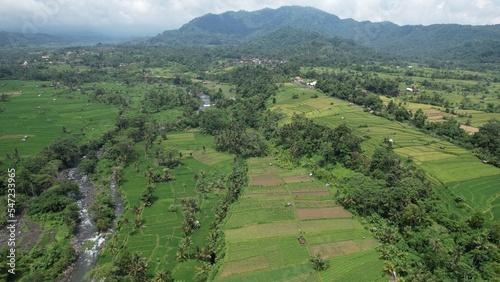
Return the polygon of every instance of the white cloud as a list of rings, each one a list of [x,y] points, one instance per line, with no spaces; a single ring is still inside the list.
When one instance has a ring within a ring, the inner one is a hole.
[[[355,0],[351,1],[339,0],[327,0],[319,2],[314,2],[303,0],[248,0],[242,1],[220,0],[209,1],[195,0],[80,0],[0,0],[0,29],[14,29],[35,32],[42,31],[51,27],[89,27],[99,30],[110,30],[114,28],[123,32],[136,30],[146,26],[150,35],[166,29],[175,29],[194,18],[209,13],[220,13],[230,10],[258,10],[266,7],[275,8],[286,5],[312,6],[343,18],[353,18],[359,21],[367,20],[374,21],[391,21],[398,24],[422,24],[426,25],[436,23],[485,24],[500,24],[500,0]]]

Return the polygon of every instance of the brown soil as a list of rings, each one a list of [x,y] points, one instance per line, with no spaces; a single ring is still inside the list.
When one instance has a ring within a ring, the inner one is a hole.
[[[311,219],[334,218],[351,218],[352,216],[353,215],[341,207],[326,207],[328,208],[297,209],[298,218],[302,220]]]
[[[479,132],[479,128],[475,127],[473,127],[465,125],[461,125],[460,128],[461,128],[468,132],[470,136],[471,135],[472,135],[478,132]]]
[[[443,122],[445,121],[444,117],[446,116],[451,117],[455,116],[454,115],[446,113],[444,113],[438,110],[434,109],[426,109],[422,111],[427,115],[427,121],[430,122]]]
[[[251,182],[250,180],[249,186],[275,186],[280,185],[283,183],[281,179],[278,175],[273,174],[269,174],[267,175],[263,175],[253,176]]]

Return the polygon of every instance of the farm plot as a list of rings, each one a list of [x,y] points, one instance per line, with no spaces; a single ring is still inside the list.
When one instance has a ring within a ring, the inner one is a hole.
[[[311,253],[320,253],[323,257],[327,258],[360,252],[365,250],[372,249],[379,244],[375,239],[367,239],[365,240],[351,240],[322,244],[314,245],[310,246]]]
[[[253,271],[261,269],[268,268],[269,266],[265,260],[261,255],[256,257],[250,258],[237,261],[230,262],[226,264],[220,274],[220,277],[230,276],[228,275],[236,274]]]
[[[252,176],[249,186],[275,186],[279,185],[283,183],[282,179],[277,175],[273,174],[270,174],[266,175],[260,175]]]
[[[492,176],[458,182],[453,182],[447,183],[448,186],[456,195],[461,197],[467,201],[473,208],[484,212],[489,219],[497,219],[499,215],[495,214],[495,209],[499,209],[500,205],[498,194],[500,186],[500,175],[492,175]]]
[[[325,208],[321,208],[297,209],[297,213],[298,219],[303,220],[313,219],[336,218],[351,218],[352,214],[345,210],[344,208],[340,207],[327,207]]]
[[[269,187],[269,186],[265,187],[259,186],[253,186],[247,188],[245,193],[240,197],[243,198],[249,198],[270,197],[289,197],[290,195],[289,191],[284,187],[282,186]]]
[[[79,140],[88,140],[97,138],[114,127],[114,122],[118,112],[117,107],[98,103],[88,102],[88,97],[81,94],[61,94],[64,89],[60,89],[53,87],[38,87],[43,84],[50,85],[50,82],[36,81],[23,81],[3,80],[0,89],[0,93],[7,92],[15,92],[17,95],[9,95],[6,102],[0,102],[2,108],[0,130],[0,161],[5,157],[6,153],[11,154],[16,147],[23,158],[39,152],[60,137],[74,137]],[[29,137],[23,139],[24,135]]]
[[[315,208],[330,207],[334,207],[337,205],[334,200],[330,200],[326,199],[327,200],[294,200],[294,204],[297,209],[302,208]]]
[[[383,138],[390,138],[394,140],[393,147],[394,151],[406,159],[410,158],[423,169],[427,172],[433,183],[439,186],[457,182],[473,180],[479,183],[485,180],[485,186],[489,185],[486,178],[490,176],[500,176],[500,169],[483,163],[470,152],[451,143],[443,141],[416,130],[410,126],[401,123],[390,121],[384,118],[376,116],[364,111],[361,107],[355,106],[341,100],[326,97],[318,92],[324,106],[305,114],[319,124],[334,128],[344,123],[362,136],[365,140],[362,144],[362,148],[368,156],[372,155],[376,148],[381,148]],[[479,189],[473,189],[465,190],[457,187],[456,195],[462,195],[465,199],[466,203],[479,210],[491,211],[491,217],[498,212],[496,206],[490,206],[497,198],[498,192],[485,194]],[[481,125],[494,115],[476,111],[463,111],[464,113],[473,115],[472,122],[473,126]],[[410,104],[409,107],[423,108],[428,114],[440,119],[446,113],[427,105],[416,105]],[[301,104],[313,105],[309,101],[292,101],[288,104],[275,106],[275,108],[282,108],[288,110]],[[281,123],[286,123],[290,121],[290,117],[282,119]],[[440,195],[448,193],[443,187],[443,191],[437,191]]]
[[[289,265],[276,268],[250,272],[243,273],[240,275],[236,275],[224,277],[218,277],[215,281],[226,282],[239,282],[243,281],[248,282],[261,282],[265,281],[282,282],[311,282],[320,281],[320,277],[315,271],[311,271],[311,267],[309,262],[303,262],[305,263],[294,265]]]
[[[308,260],[311,255],[317,253],[319,247],[327,247],[332,250],[337,244],[345,257],[373,249],[376,243],[372,236],[349,212],[337,206],[325,184],[309,176],[305,170],[297,170],[289,171],[283,170],[277,176],[283,179],[306,175],[309,181],[304,183],[296,182],[284,183],[279,186],[252,186],[245,188],[239,201],[232,206],[225,223],[224,230],[227,242],[226,258],[215,281],[321,281],[318,273],[312,270],[312,266]],[[382,273],[382,262],[370,255],[370,259],[355,257],[359,265],[368,265]],[[250,170],[263,166],[268,161],[254,159],[249,164]],[[238,271],[242,264],[249,262],[249,268]],[[332,277],[334,282],[338,279],[335,275],[346,275],[337,271]],[[263,177],[277,174],[261,175],[252,175],[252,177],[259,176]],[[256,258],[260,260],[258,264],[253,262]],[[278,197],[270,197],[270,195],[282,195]],[[370,279],[361,275],[365,281]],[[345,242],[351,242],[350,246]]]
[[[307,197],[326,197],[330,196],[330,191],[326,188],[294,188],[296,189],[291,189],[291,191],[292,195],[296,198]]]
[[[331,267],[326,270],[319,273],[321,277],[322,281],[354,281],[359,282],[389,281],[389,277],[383,272],[383,262],[377,258],[379,255],[375,249],[372,249],[364,251],[350,254],[347,255],[334,257],[330,259],[330,263]]]
[[[139,172],[131,165],[124,168],[123,175],[124,180],[121,188],[124,201],[127,205],[124,216],[128,222],[115,234],[119,238],[118,244],[126,247],[131,251],[140,253],[146,260],[151,270],[170,270],[176,280],[194,281],[195,270],[202,263],[192,260],[180,263],[175,259],[178,246],[183,236],[180,228],[183,221],[183,216],[180,201],[187,198],[197,198],[194,175],[201,170],[208,171],[221,171],[221,173],[227,173],[230,166],[228,165],[232,160],[232,156],[228,154],[222,158],[218,154],[213,158],[220,160],[214,164],[208,165],[184,153],[180,160],[182,165],[171,170],[175,180],[164,183],[156,183],[154,194],[155,200],[152,205],[143,209],[141,214],[142,224],[140,228],[134,228],[133,223],[136,217],[130,212],[133,206],[140,206],[141,189],[137,188],[147,186],[147,178],[143,175],[148,166],[156,166],[152,158],[139,162],[134,157],[129,161],[138,163]],[[218,196],[222,191],[208,194],[198,198],[198,206],[200,210],[195,215],[195,219],[200,222],[200,227],[195,230],[191,236],[192,242],[189,252],[193,253],[195,248],[205,246],[210,227],[214,220],[214,213],[215,207],[219,202]],[[180,132],[168,134],[168,139],[158,145],[156,141],[153,146],[160,146],[182,150],[189,150],[193,149],[193,153],[201,153],[205,147],[205,155],[211,155],[213,143],[202,136],[198,137],[199,132]],[[109,250],[105,250],[99,261],[100,264],[111,261],[113,257]],[[136,152],[142,152],[144,144],[138,143],[134,148]]]

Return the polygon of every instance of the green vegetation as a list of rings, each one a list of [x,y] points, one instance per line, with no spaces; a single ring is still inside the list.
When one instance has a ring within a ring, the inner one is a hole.
[[[227,243],[227,255],[215,281],[259,281],[256,279],[279,281],[287,281],[291,279],[314,281],[320,281],[319,274],[323,279],[323,273],[311,273],[312,269],[323,270],[330,280],[335,280],[346,275],[347,269],[339,270],[338,266],[348,261],[359,266],[369,266],[370,270],[356,276],[363,281],[388,279],[382,273],[382,263],[372,251],[377,244],[372,235],[349,213],[337,205],[332,199],[335,189],[328,189],[323,182],[309,176],[306,169],[300,168],[288,170],[277,167],[274,158],[249,158],[250,186],[244,189],[240,200],[233,205],[224,224]],[[352,254],[363,254],[355,258]],[[333,274],[328,270],[336,268]],[[309,261],[314,254],[314,262]],[[331,267],[326,267],[329,260]]]
[[[0,278],[16,281],[52,281],[63,278],[61,274],[78,255],[72,244],[79,221],[78,187],[59,175],[62,169],[78,166],[94,183],[89,210],[99,232],[110,232],[96,266],[86,279],[122,281],[384,281],[395,279],[418,281],[493,280],[498,277],[500,201],[497,190],[500,168],[500,79],[495,48],[498,44],[496,27],[464,27],[454,34],[458,27],[446,25],[413,28],[406,33],[413,41],[398,36],[401,26],[367,23],[379,35],[371,39],[357,33],[365,45],[349,40],[360,23],[345,21],[310,8],[289,7],[268,11],[228,13],[226,18],[211,15],[196,19],[180,31],[166,32],[146,43],[122,44],[103,44],[81,47],[0,49],[0,173],[5,179],[7,168],[16,169],[16,217],[23,232],[19,234],[17,275]],[[0,221],[6,225],[8,181],[0,182]],[[281,15],[292,26],[275,26],[270,33],[254,34]],[[109,186],[117,187],[123,201],[123,214],[115,218],[116,203]],[[365,46],[408,52],[412,58],[372,51]],[[186,39],[186,45],[163,45],[154,43]],[[312,15],[307,21],[296,20],[301,13]],[[417,58],[441,58],[428,63]],[[39,36],[40,43],[56,39]],[[6,255],[1,255],[2,270],[6,264]],[[222,23],[233,20],[231,29]],[[343,27],[333,29],[329,21]],[[223,43],[242,43],[232,47]]]

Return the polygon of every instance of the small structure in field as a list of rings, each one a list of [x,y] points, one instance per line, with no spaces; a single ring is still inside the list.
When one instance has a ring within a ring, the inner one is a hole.
[[[301,235],[298,239],[298,240],[301,245],[305,245],[306,243],[306,241],[304,237],[302,236]]]

